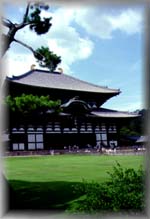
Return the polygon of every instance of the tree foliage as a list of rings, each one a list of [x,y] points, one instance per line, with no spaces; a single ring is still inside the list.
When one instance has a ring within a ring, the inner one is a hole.
[[[3,41],[2,50],[2,54],[3,56],[10,47],[13,42],[17,43],[25,47],[31,51],[38,62],[42,63],[42,67],[47,67],[50,71],[54,71],[57,66],[61,61],[61,58],[55,54],[50,51],[47,47],[42,47],[36,50],[24,42],[18,39],[16,39],[16,33],[20,30],[28,26],[30,30],[35,32],[38,35],[46,34],[50,29],[52,25],[51,21],[53,17],[46,18],[42,18],[41,15],[42,10],[48,10],[49,8],[48,4],[42,3],[28,3],[21,23],[14,23],[10,20],[5,18],[2,18],[2,23],[7,29],[8,27],[8,32],[2,34],[2,43]],[[50,67],[53,66],[52,68]]]
[[[147,113],[145,109],[141,109],[143,110],[137,110],[134,112],[140,115],[140,116],[130,121],[131,122],[127,124],[129,125],[124,125],[121,129],[120,131],[121,137],[128,136],[138,136],[143,135],[144,131],[144,126],[146,115]]]
[[[74,187],[74,192],[79,194],[80,198],[72,202],[68,207],[68,211],[74,213],[80,212],[87,213],[103,212],[107,211],[114,212],[128,211],[131,212],[144,211],[145,207],[145,203],[144,198],[145,198],[144,189],[144,184],[145,176],[144,171],[141,166],[137,171],[131,168],[122,168],[118,162],[114,167],[112,173],[107,173],[110,175],[110,179],[106,182],[101,184],[96,182],[88,183],[85,181],[81,184]]]
[[[36,95],[28,94],[30,95],[23,94],[20,96],[14,97],[10,96],[10,95],[6,97],[6,101],[5,101],[10,111],[10,112],[14,113],[18,113],[24,115],[28,114],[32,114],[36,112],[44,112],[48,110],[53,110],[53,112],[59,112],[60,110],[61,101],[60,100],[54,101],[49,99],[51,98],[48,96],[40,96],[40,97]]]
[[[39,61],[39,65],[42,67],[46,67],[49,68],[52,73],[56,68],[57,66],[61,61],[61,58],[52,52],[50,51],[48,47],[43,47],[42,45],[42,47],[36,50],[36,53],[35,58],[36,56],[38,63]]]
[[[33,10],[29,15],[26,20],[29,22],[30,22],[30,29],[34,31],[39,35],[47,33],[50,28],[53,25],[50,22],[52,18],[51,17],[49,18],[43,18],[43,20],[41,20],[40,14],[42,9],[47,10],[48,10],[49,6],[47,5],[43,6],[45,5],[38,5],[34,4],[36,5],[31,5],[31,10]]]

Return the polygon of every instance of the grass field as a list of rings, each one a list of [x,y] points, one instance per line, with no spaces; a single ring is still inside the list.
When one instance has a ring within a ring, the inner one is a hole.
[[[58,155],[54,156],[45,156],[23,157],[13,157],[5,158],[4,164],[5,166],[5,175],[10,184],[13,189],[13,193],[10,199],[13,198],[11,205],[12,208],[43,209],[65,209],[65,207],[68,202],[78,198],[73,192],[73,186],[82,183],[83,179],[89,182],[95,181],[100,183],[105,181],[109,178],[108,172],[111,172],[113,167],[118,162],[124,167],[138,169],[141,164],[143,164],[144,158],[143,156],[125,155],[121,156],[117,155],[112,156],[82,155]]]

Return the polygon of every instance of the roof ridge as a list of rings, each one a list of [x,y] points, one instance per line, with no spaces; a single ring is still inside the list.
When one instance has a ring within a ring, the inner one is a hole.
[[[49,70],[37,69],[32,69],[27,72],[20,75],[12,75],[12,77],[6,76],[6,78],[13,79],[19,79],[31,74],[35,72],[41,72],[51,74],[61,74],[61,73],[57,71],[53,72],[47,71]]]
[[[109,88],[106,86],[97,85],[93,83],[88,82],[78,78],[65,74],[65,76],[72,78],[81,82],[83,82],[92,86],[95,86],[99,88],[104,88],[105,90],[105,87],[108,91],[108,89],[111,90],[118,91],[120,93],[121,92],[120,89],[117,89]],[[63,74],[64,74],[64,73],[63,72]]]
[[[33,73],[34,69],[32,70],[31,70],[27,72],[20,75],[12,75],[12,77],[8,77],[7,75],[7,78],[11,80],[15,79],[17,79],[15,80],[20,79],[28,75]]]
[[[102,88],[108,90],[114,91],[119,93],[121,92],[120,89],[117,89],[109,88],[106,86],[97,85],[93,83],[88,82],[72,76],[68,75],[64,73],[56,72],[58,71],[54,72],[51,72],[47,70],[37,69],[33,69],[21,75],[15,76],[13,74],[12,78],[8,77],[9,80],[20,79],[26,76],[34,73],[35,72],[40,72],[52,74],[57,74],[64,75],[69,78],[72,78],[73,80],[77,80],[83,83],[85,83],[91,86],[97,87],[98,88]]]

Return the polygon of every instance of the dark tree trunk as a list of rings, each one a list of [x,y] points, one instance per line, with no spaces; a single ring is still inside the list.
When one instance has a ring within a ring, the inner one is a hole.
[[[10,38],[6,35],[3,34],[2,39],[2,47],[1,56],[5,56],[4,55],[9,48],[11,43],[12,43],[12,39],[11,41]]]
[[[1,55],[3,56],[9,48],[11,43],[15,40],[14,39],[16,33],[18,29],[14,24],[11,24],[9,28],[10,28],[8,33],[7,34],[3,34],[2,37],[2,42],[3,40],[2,47],[2,51]]]

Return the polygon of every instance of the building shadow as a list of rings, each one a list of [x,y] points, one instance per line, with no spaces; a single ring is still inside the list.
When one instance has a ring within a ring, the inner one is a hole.
[[[75,187],[81,184],[80,182],[68,182],[64,181],[44,182],[34,182],[15,180],[11,180],[9,181],[5,179],[5,181],[7,188],[7,205],[9,210],[32,210],[51,210],[53,211],[66,210],[69,202],[80,197],[81,194],[79,192],[77,193],[74,192],[74,187]]]

